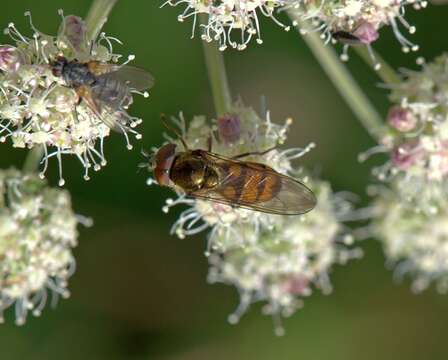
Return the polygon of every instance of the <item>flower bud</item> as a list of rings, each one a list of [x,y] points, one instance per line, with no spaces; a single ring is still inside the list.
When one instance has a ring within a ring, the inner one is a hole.
[[[388,122],[390,126],[401,132],[407,132],[412,130],[416,128],[417,123],[417,119],[414,115],[410,109],[407,109],[400,106],[393,106],[390,110],[388,116]]]
[[[0,45],[0,70],[7,72],[13,72],[17,71],[24,62],[23,56],[21,56],[20,52],[17,48],[7,45]]]
[[[412,166],[422,157],[423,151],[415,141],[410,141],[399,145],[393,150],[392,155],[392,163],[398,168],[402,170],[407,170]]]
[[[59,36],[64,37],[68,40],[67,44],[70,46],[73,46],[74,50],[78,51],[82,50],[82,48],[86,43],[86,27],[85,23],[81,17],[70,15],[65,17],[59,31]]]
[[[218,132],[221,140],[225,143],[233,143],[239,140],[241,133],[241,123],[240,118],[236,115],[232,114],[228,114],[221,117],[217,119]]]
[[[357,37],[363,44],[370,44],[375,41],[379,38],[379,34],[377,30],[374,25],[368,22],[363,22],[353,33],[353,35]]]

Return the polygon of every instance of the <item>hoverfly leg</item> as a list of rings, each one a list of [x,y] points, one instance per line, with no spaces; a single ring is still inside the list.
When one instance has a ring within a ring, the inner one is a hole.
[[[264,151],[253,152],[249,152],[237,155],[231,158],[232,159],[239,159],[250,156],[262,156],[266,154],[271,151],[275,150],[277,147],[278,146],[274,146]]]
[[[213,140],[212,135],[210,135],[207,140],[207,150],[208,152],[212,152],[212,142]]]

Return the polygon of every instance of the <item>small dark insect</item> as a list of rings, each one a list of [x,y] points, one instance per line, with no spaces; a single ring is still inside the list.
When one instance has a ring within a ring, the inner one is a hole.
[[[286,215],[296,215],[303,214],[313,209],[316,204],[316,199],[312,191],[302,183],[288,176],[283,175],[266,165],[254,162],[237,160],[244,157],[252,155],[261,155],[273,149],[267,151],[242,154],[232,158],[227,158],[205,150],[190,150],[182,138],[181,139],[186,151],[176,151],[176,144],[168,143],[160,148],[155,156],[153,167],[154,176],[159,185],[182,190],[188,196],[236,206],[267,213]]]
[[[83,100],[95,114],[111,128],[123,132],[123,128],[119,122],[115,120],[109,120],[113,117],[105,117],[101,116],[103,110],[113,113],[130,105],[132,101],[131,90],[143,91],[152,87],[154,83],[153,77],[146,71],[137,67],[126,65],[120,65],[91,61],[86,63],[82,63],[75,60],[70,61],[61,56],[50,64],[52,71],[55,76],[63,78],[67,86],[74,89],[78,95],[81,102]]]
[[[356,36],[349,32],[343,31],[336,31],[332,33],[332,37],[336,40],[344,44],[351,45],[358,45],[362,44],[361,40]]]

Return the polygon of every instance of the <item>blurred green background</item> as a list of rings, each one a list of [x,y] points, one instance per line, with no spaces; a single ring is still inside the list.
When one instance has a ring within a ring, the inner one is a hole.
[[[75,158],[64,161],[65,178],[77,212],[95,218],[95,227],[82,231],[76,253],[78,269],[70,282],[71,298],[60,302],[56,309],[46,308],[41,318],[30,317],[24,327],[15,327],[10,310],[5,324],[0,326],[0,359],[253,359],[447,359],[446,339],[448,328],[448,300],[431,289],[420,295],[412,295],[408,283],[395,284],[390,271],[386,270],[380,244],[372,239],[361,244],[366,252],[364,259],[334,269],[332,276],[335,292],[327,297],[317,292],[305,301],[305,308],[284,322],[287,335],[279,338],[274,335],[271,318],[260,315],[260,306],[254,306],[238,325],[229,325],[225,319],[238,303],[237,291],[232,287],[206,284],[207,261],[203,254],[205,247],[205,235],[180,240],[167,234],[177,212],[162,213],[161,208],[171,191],[145,185],[146,173],[137,173],[137,164],[143,160],[139,149],[161,144],[163,130],[159,120],[159,113],[175,114],[182,110],[188,119],[195,114],[213,115],[212,101],[199,38],[190,40],[191,22],[181,24],[175,20],[181,8],[159,8],[160,0],[120,0],[105,28],[108,33],[119,37],[126,45],[116,48],[119,53],[137,55],[135,63],[150,70],[158,81],[149,100],[138,99],[130,112],[145,119],[141,129],[145,137],[132,153],[126,150],[124,140],[118,134],[107,141],[105,150],[110,164],[86,183],[82,178],[82,168]],[[314,140],[319,147],[301,161],[333,184],[334,190],[348,190],[362,196],[365,205],[365,187],[371,179],[369,169],[378,159],[362,164],[357,163],[357,154],[374,144],[342,100],[296,32],[286,33],[270,21],[262,19],[264,45],[251,45],[245,52],[227,51],[225,57],[233,93],[258,109],[261,95],[265,95],[274,120],[281,122],[289,115],[295,119],[289,140],[289,144],[304,145]],[[13,21],[22,32],[29,32],[29,27],[23,13],[30,9],[36,26],[43,32],[56,33],[60,20],[56,10],[63,8],[66,14],[86,15],[91,0],[24,0],[18,1],[2,0],[0,16],[1,27]],[[448,7],[431,7],[418,13],[410,9],[406,17],[419,29],[412,39],[421,45],[420,55],[430,59],[447,49],[446,24]],[[373,72],[354,55],[348,65],[379,110],[385,115],[388,105],[386,91],[378,87],[378,80]],[[390,29],[383,29],[375,48],[395,67],[415,68],[415,54],[403,55]],[[13,150],[8,143],[0,145],[0,167],[21,166],[26,153],[22,150]],[[53,161],[50,182],[56,184],[56,165]],[[2,42],[10,41],[4,35]]]

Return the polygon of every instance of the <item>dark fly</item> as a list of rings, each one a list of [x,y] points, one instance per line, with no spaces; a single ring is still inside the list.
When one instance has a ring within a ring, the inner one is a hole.
[[[54,75],[62,78],[67,86],[74,89],[78,95],[81,101],[84,100],[91,110],[103,121],[110,127],[115,130],[123,130],[120,124],[106,120],[102,113],[104,111],[111,113],[124,109],[131,104],[132,100],[131,92],[149,90],[154,84],[154,79],[149,73],[142,69],[127,65],[118,65],[93,61],[82,63],[75,60],[70,61],[63,57],[59,57],[51,64],[51,68]]]

